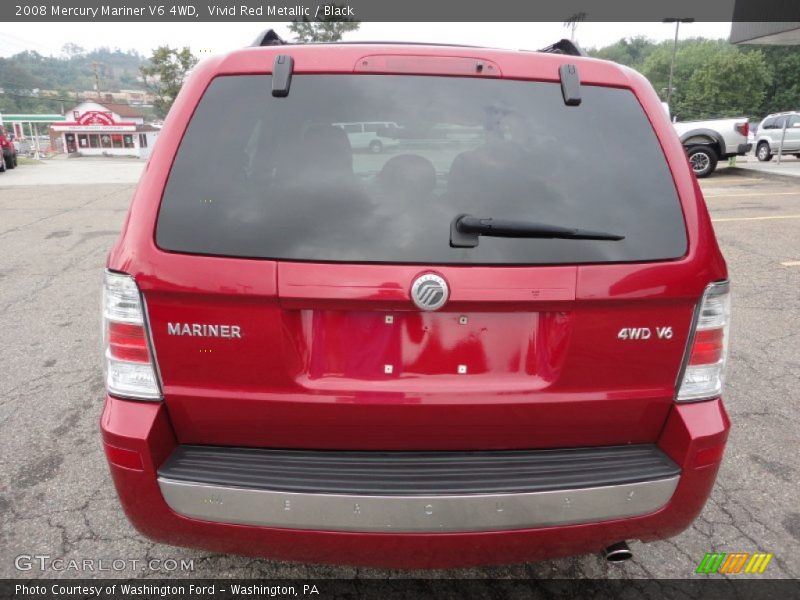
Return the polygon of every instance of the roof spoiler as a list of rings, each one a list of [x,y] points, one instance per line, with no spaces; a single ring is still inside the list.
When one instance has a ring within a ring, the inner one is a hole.
[[[273,29],[268,29],[258,35],[250,47],[273,46],[285,45],[288,43],[280,37]]]
[[[589,55],[576,43],[567,39],[562,39],[551,45],[541,49],[537,52],[560,54],[585,57]],[[259,34],[250,47],[277,46],[286,45],[290,43],[283,39],[272,29],[268,29]],[[403,42],[373,42],[380,43],[404,44],[415,45],[415,43]],[[423,44],[426,45],[449,45],[447,44]],[[356,44],[369,42],[353,42]]]
[[[538,50],[539,52],[548,53],[561,54],[573,56],[581,56],[585,57],[589,55],[576,43],[567,39],[562,39],[557,42],[547,47]]]

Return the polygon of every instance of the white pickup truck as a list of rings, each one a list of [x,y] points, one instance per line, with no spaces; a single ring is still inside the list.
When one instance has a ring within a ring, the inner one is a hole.
[[[719,160],[746,154],[750,151],[752,144],[748,142],[749,124],[747,116],[739,118],[681,122],[673,122],[674,126],[686,151],[694,173],[699,178],[708,176],[714,171]]]

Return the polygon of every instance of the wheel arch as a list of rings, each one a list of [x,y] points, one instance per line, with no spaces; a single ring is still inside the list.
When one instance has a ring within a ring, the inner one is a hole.
[[[685,149],[697,145],[709,145],[714,146],[719,157],[724,153],[725,145],[723,138],[719,133],[713,130],[704,128],[697,128],[684,133],[680,139]]]

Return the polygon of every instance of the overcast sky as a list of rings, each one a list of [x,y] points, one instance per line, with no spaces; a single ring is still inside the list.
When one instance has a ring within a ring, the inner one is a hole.
[[[147,56],[158,45],[181,46],[188,45],[197,56],[205,56],[249,45],[261,30],[272,27],[287,40],[291,37],[286,23],[247,23],[32,23],[0,24],[0,56],[7,56],[25,50],[35,50],[44,55],[59,55],[64,44],[71,42],[88,49],[104,46],[126,50],[134,49]],[[538,49],[570,34],[562,23],[387,23],[365,22],[358,31],[346,35],[345,40],[408,41],[468,44],[513,49]],[[576,40],[586,48],[608,45],[623,37],[642,35],[657,41],[674,37],[674,24],[651,23],[581,23],[577,29]],[[697,36],[728,39],[731,23],[698,23],[681,24],[680,38]]]

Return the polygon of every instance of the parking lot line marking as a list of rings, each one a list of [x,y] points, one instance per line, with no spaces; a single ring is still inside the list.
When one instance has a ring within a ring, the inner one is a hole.
[[[800,260],[796,261],[787,261],[781,262],[781,265],[786,266],[800,266]]]
[[[747,197],[756,197],[779,196],[800,195],[800,190],[795,192],[764,193],[749,193],[727,194],[704,195],[705,199],[713,198],[717,198],[724,197],[728,198]]]
[[[711,187],[718,186],[723,186],[733,184],[735,181],[719,178],[721,179],[717,179],[705,180],[699,183],[703,186],[707,186]],[[748,176],[742,180],[735,182],[740,185],[751,185],[755,182],[763,181],[765,179],[761,177]]]
[[[720,222],[749,221],[768,220],[791,219],[800,219],[800,215],[774,215],[770,216],[746,217],[719,218],[711,220],[715,223]]]

